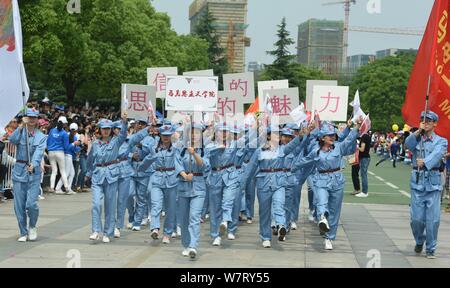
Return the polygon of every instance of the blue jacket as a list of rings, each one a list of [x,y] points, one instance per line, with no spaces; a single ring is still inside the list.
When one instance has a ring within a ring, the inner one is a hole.
[[[74,145],[74,143],[70,143],[64,150],[64,154],[69,155],[71,155],[74,160],[77,156],[76,154],[80,152],[82,147]],[[78,141],[78,139],[75,135],[74,138],[74,142]],[[67,134],[67,140],[69,138],[69,134]],[[69,144],[69,140],[68,140],[68,142]]]
[[[47,140],[47,148],[49,152],[54,151],[60,151],[62,152],[67,150],[69,145],[69,138],[67,133],[63,128],[60,132],[57,128],[54,128],[49,131],[49,134]]]
[[[43,157],[46,146],[47,135],[45,135],[36,128],[31,134],[29,138],[29,144],[30,162],[34,169],[34,173],[32,174],[28,173],[27,168],[27,164],[21,161],[28,161],[27,144],[26,135],[26,131],[22,126],[14,131],[12,135],[9,137],[9,141],[17,146],[16,158],[16,162],[13,169],[12,177],[13,181],[24,182],[34,181],[39,180],[40,182],[42,172],[40,167]]]
[[[136,144],[142,141],[146,137],[148,136],[148,129],[143,129],[138,132],[127,138],[125,142],[121,146],[119,150],[119,154],[118,159],[119,163],[118,164],[120,172],[120,177],[121,179],[130,177],[134,175],[135,171],[133,167],[132,156],[133,155],[132,151]]]
[[[448,141],[445,139],[433,133],[429,139],[424,136],[420,136],[418,139],[413,133],[406,138],[405,143],[406,147],[412,152],[412,162],[415,167],[417,158],[423,158],[425,167],[419,171],[419,178],[417,182],[417,170],[413,169],[410,180],[410,188],[419,191],[426,192],[441,191],[442,188],[441,183],[441,174],[438,169],[443,157],[447,151]],[[420,149],[423,144],[423,150]]]
[[[208,151],[204,148],[204,154],[202,158],[203,162],[203,166],[199,166],[193,157],[183,148],[180,151],[180,157],[183,169],[180,173],[183,171],[188,174],[191,173],[198,174],[198,176],[194,176],[192,182],[187,182],[181,177],[179,177],[178,192],[178,196],[183,197],[191,197],[195,196],[206,195],[206,180],[210,172],[211,167],[209,163],[209,158]],[[201,149],[196,149],[195,152],[199,155],[201,155]],[[191,166],[189,163],[191,160]]]

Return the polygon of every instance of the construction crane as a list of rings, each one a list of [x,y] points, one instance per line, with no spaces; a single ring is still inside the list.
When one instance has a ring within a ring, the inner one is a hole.
[[[352,4],[356,4],[356,0],[346,0],[344,1],[334,2],[324,3],[323,6],[333,5],[344,4],[345,14],[344,26],[343,45],[343,57],[342,62],[345,67],[347,66],[348,47],[349,39],[349,30],[350,12],[350,8]]]
[[[398,35],[413,36],[423,36],[424,32],[424,29],[412,28],[391,28],[385,27],[387,28],[375,27],[368,27],[354,26],[350,26],[348,31],[359,32],[375,33],[386,34]]]

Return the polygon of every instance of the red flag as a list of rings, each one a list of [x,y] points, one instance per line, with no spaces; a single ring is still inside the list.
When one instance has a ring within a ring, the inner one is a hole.
[[[449,0],[436,0],[434,4],[420,48],[410,77],[405,100],[402,110],[403,117],[405,121],[409,126],[418,127],[420,120],[420,114],[425,108],[425,104],[429,77],[431,77],[428,106],[427,110],[435,112],[439,115],[439,121],[435,133],[450,140],[450,30],[448,26],[449,12]]]
[[[255,113],[259,111],[259,99],[260,98],[256,97],[255,101],[254,101],[246,112],[245,115],[252,113]]]
[[[369,116],[371,115],[367,114],[362,123],[359,131],[361,136],[362,135],[367,134],[371,128],[371,121]]]

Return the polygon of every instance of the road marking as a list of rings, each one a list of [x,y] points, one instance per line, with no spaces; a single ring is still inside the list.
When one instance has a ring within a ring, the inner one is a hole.
[[[370,171],[368,171],[369,174],[373,176],[375,176],[375,173],[374,173]]]
[[[370,171],[367,172],[372,175],[377,179],[383,182],[388,186],[396,190],[401,194],[409,198],[411,198],[411,195],[407,192],[403,190],[399,190],[399,187],[391,183],[386,181],[382,178],[378,176],[374,173]]]
[[[382,178],[378,176],[375,176],[375,178],[383,182],[384,182],[386,181]]]
[[[393,188],[398,190],[400,188],[398,187],[393,184],[389,182],[385,182],[385,184]]]
[[[403,190],[399,190],[400,193],[409,198],[411,198],[411,195],[407,192]]]

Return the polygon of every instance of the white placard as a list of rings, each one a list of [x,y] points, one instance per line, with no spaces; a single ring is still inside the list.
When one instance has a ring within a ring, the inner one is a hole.
[[[223,77],[224,91],[232,92],[241,97],[242,99],[242,103],[253,103],[255,99],[254,72],[247,72],[249,73],[244,73],[224,74]]]
[[[306,85],[306,100],[305,102],[306,110],[311,111],[312,109],[312,104],[313,90],[314,86],[336,86],[338,85],[338,81],[334,80],[307,80]]]
[[[147,68],[147,85],[155,86],[156,88],[156,97],[159,98],[165,98],[166,81],[166,77],[169,76],[174,76],[178,75],[178,68],[176,67],[155,67],[153,68]]]
[[[183,76],[207,76],[211,77],[214,76],[214,73],[212,69],[208,70],[204,70],[192,71],[183,72]]]
[[[122,114],[126,110],[128,115],[127,116],[128,118],[138,120],[143,120],[147,121],[149,116],[149,99],[152,104],[154,109],[156,109],[156,90],[155,86],[142,85],[134,84],[122,84]]]
[[[264,95],[263,91],[265,90],[289,88],[289,84],[288,80],[275,80],[271,81],[259,81],[258,83],[258,87],[259,107],[260,111],[264,111],[265,107],[265,100],[267,95]]]
[[[279,89],[264,90],[263,92],[266,97],[269,97],[269,104],[271,108],[271,122],[273,122],[273,118],[278,117],[277,123],[280,124],[293,123],[294,119],[289,115],[293,110],[299,106],[299,91],[297,87],[293,88]]]
[[[235,94],[236,93],[225,91],[219,91],[218,106],[217,112],[219,116],[231,115],[242,114],[243,116],[244,110],[244,104],[242,98]]]
[[[180,76],[168,76],[167,80],[165,108],[168,111],[190,111],[213,112],[217,111],[218,97],[218,77]]]
[[[320,116],[320,120],[331,121],[347,121],[348,100],[349,88],[348,86],[314,86],[313,91],[312,107],[312,111],[317,111]]]

